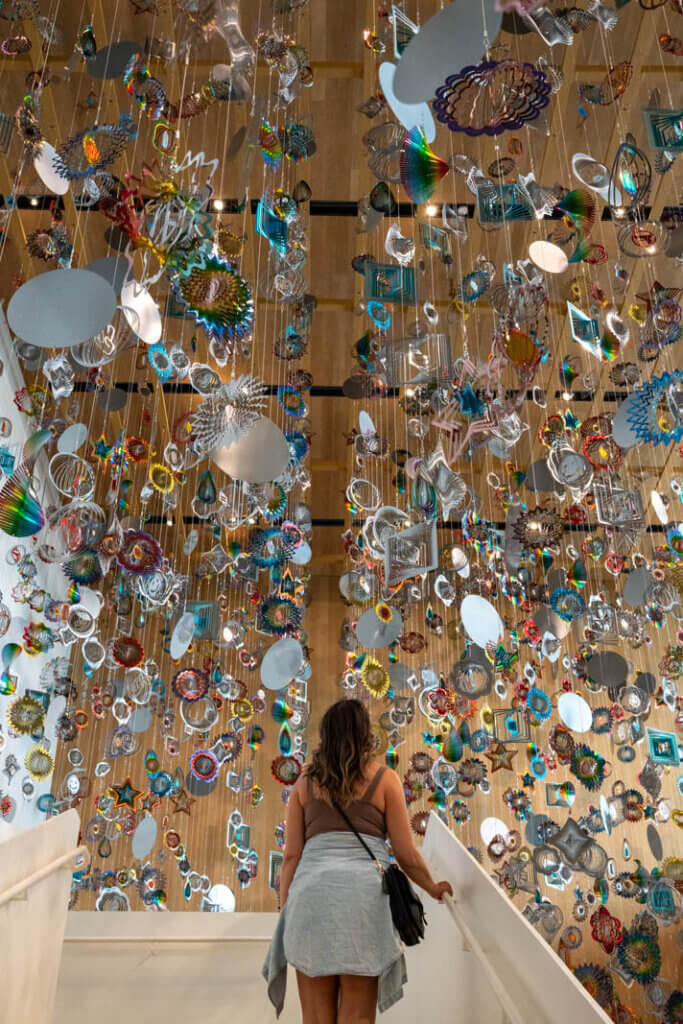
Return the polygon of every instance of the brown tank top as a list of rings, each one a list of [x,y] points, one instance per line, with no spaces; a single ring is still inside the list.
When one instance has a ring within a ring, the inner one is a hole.
[[[360,833],[382,838],[386,838],[386,822],[384,812],[370,802],[386,767],[381,766],[375,774],[362,797],[349,803],[344,809],[349,818]],[[311,777],[307,775],[307,786],[308,798],[304,807],[305,841],[325,832],[351,831],[345,821],[333,807],[324,800],[314,797]]]

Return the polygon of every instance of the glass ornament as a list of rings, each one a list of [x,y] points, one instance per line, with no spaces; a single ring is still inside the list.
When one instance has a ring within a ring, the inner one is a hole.
[[[507,130],[515,130],[538,117],[542,109],[548,105],[552,87],[546,75],[531,64],[508,60],[498,61],[485,61],[476,66],[468,66],[458,73],[447,78],[445,84],[437,89],[434,109],[437,119],[454,131],[462,131],[471,136],[485,135],[496,136]]]

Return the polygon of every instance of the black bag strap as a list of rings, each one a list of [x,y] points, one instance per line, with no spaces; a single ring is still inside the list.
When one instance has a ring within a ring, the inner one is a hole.
[[[372,852],[348,816],[339,804],[335,803],[333,805],[338,812],[340,814],[366,851],[380,873],[384,874],[384,868]]]

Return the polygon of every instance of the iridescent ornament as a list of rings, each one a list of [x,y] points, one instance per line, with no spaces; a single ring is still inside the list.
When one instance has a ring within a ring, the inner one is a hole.
[[[438,88],[433,106],[437,119],[454,131],[462,131],[471,136],[486,135],[495,136],[506,130],[515,130],[538,117],[542,109],[549,104],[551,84],[546,75],[532,64],[509,60],[498,61],[485,61],[476,66],[468,66],[457,74],[449,76],[444,84]]]
[[[205,327],[209,335],[221,338],[235,339],[244,337],[251,331],[254,313],[253,303],[248,285],[231,267],[228,263],[216,257],[210,257],[202,267],[194,267],[188,276],[175,282],[173,287],[176,294],[194,316],[197,323]]]
[[[77,133],[60,146],[54,161],[57,172],[70,180],[81,180],[92,177],[104,171],[117,160],[136,135],[136,130],[126,115],[122,115],[119,125],[97,125],[90,129]]]
[[[132,575],[147,575],[156,572],[161,565],[163,558],[163,550],[154,537],[144,531],[138,530],[125,530],[121,544],[116,556],[117,564]]]
[[[415,126],[406,136],[401,149],[400,165],[401,169],[401,180],[411,200],[416,203],[422,203],[428,201],[439,182],[449,171],[449,165],[435,154],[431,150],[421,129]]]

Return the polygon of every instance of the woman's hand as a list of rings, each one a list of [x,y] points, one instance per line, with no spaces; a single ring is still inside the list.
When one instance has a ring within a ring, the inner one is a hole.
[[[453,890],[451,884],[447,881],[440,881],[442,882],[435,883],[431,892],[429,893],[432,898],[440,902],[443,902],[443,895],[447,893],[449,896],[453,897]]]

